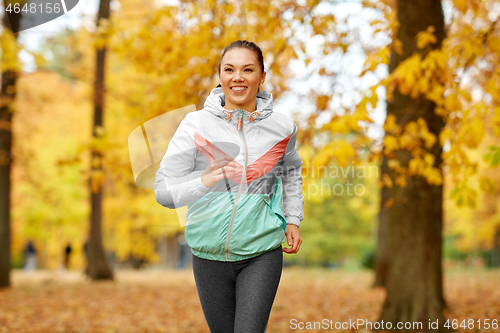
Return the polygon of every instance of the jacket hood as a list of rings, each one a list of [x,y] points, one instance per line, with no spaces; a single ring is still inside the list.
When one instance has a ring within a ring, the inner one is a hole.
[[[215,87],[211,92],[204,104],[204,110],[208,111],[216,116],[229,122],[232,119],[236,121],[237,117],[238,109],[230,111],[225,109],[223,105],[225,105],[225,96],[221,87]],[[258,120],[266,118],[272,114],[273,110],[273,99],[272,94],[266,91],[257,92],[256,101],[256,110],[252,112],[245,111],[243,115],[243,120],[248,122],[250,115],[254,120]]]

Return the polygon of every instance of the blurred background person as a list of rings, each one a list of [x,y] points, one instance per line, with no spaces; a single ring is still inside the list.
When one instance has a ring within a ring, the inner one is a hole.
[[[65,269],[68,270],[69,268],[70,259],[70,255],[72,250],[71,246],[71,242],[70,244],[69,242],[65,248],[64,253],[65,254],[64,265]]]
[[[26,259],[26,263],[24,267],[24,270],[29,271],[36,269],[36,249],[32,241],[33,240],[29,240],[25,248]]]

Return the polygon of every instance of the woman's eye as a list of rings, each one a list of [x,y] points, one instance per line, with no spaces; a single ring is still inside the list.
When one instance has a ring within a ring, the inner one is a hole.
[[[254,70],[252,69],[248,68],[244,70],[247,71],[251,72]],[[232,71],[232,69],[230,68],[226,68],[225,71]]]

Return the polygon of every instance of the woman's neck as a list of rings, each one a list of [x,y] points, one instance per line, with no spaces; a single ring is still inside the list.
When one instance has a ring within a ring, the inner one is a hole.
[[[257,108],[255,104],[253,107],[244,107],[228,106],[227,103],[224,107],[225,109],[229,111],[233,111],[238,109],[242,109],[248,112],[252,112],[257,110]]]

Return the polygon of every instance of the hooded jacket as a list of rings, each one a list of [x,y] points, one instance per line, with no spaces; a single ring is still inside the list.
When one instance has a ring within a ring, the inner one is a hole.
[[[256,110],[252,112],[239,109],[230,111],[225,109],[225,96],[220,86],[212,90],[201,110],[188,113],[181,122],[170,142],[155,177],[154,190],[157,201],[163,206],[170,208],[188,207],[185,232],[186,241],[194,255],[206,259],[224,261],[237,261],[253,257],[278,247],[286,240],[285,234],[286,224],[294,224],[298,226],[303,219],[303,204],[301,167],[302,161],[295,147],[297,127],[291,118],[284,114],[273,112],[273,99],[271,93],[264,91],[257,93]],[[202,173],[211,161],[228,154],[236,161],[237,170],[233,175],[208,188],[200,181]]]

